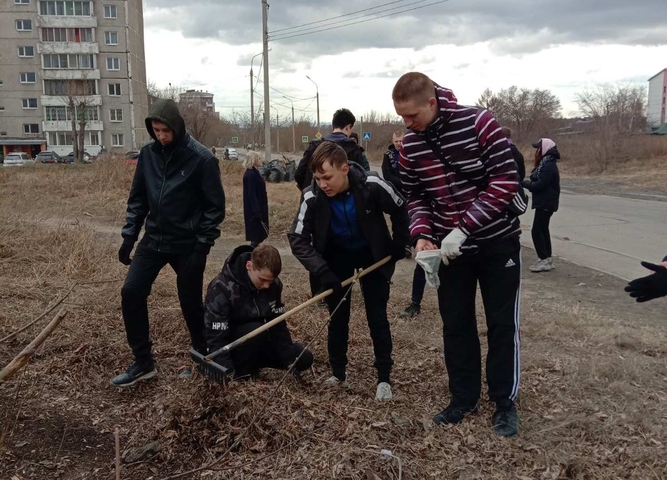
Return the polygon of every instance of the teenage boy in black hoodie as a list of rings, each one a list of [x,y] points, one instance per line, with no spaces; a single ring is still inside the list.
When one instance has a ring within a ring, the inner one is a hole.
[[[193,348],[205,353],[206,345],[204,334],[204,312],[202,300],[203,276],[209,251],[220,234],[219,226],[225,216],[225,201],[218,161],[212,152],[186,133],[185,125],[174,100],[157,100],[145,121],[146,127],[154,142],[143,147],[140,153],[127,204],[126,224],[122,230],[123,243],[118,252],[119,261],[130,268],[121,290],[122,310],[127,338],[135,359],[126,371],[111,380],[112,385],[122,387],[153,377],[157,373],[151,351],[147,302],[153,283],[164,266],[169,264],[176,273],[179,301],[190,335]],[[146,231],[131,259],[130,256],[143,225]]]
[[[275,247],[265,244],[256,247],[242,246],[235,249],[225,262],[222,271],[209,283],[205,303],[205,316],[206,338],[209,353],[214,351],[251,332],[284,313],[284,305],[282,301],[282,284],[278,277],[282,267],[280,254]],[[307,370],[313,364],[313,355],[300,344],[292,341],[286,322],[281,322],[238,347],[229,354],[216,357],[215,361],[226,368],[238,378],[252,378],[257,376],[261,368],[287,369],[299,357],[294,367],[296,372]]]
[[[311,164],[315,182],[304,190],[301,206],[288,235],[293,254],[309,272],[317,277],[324,289],[333,289],[334,293],[326,297],[330,314],[341,303],[328,326],[328,350],[333,376],[327,380],[328,385],[344,384],[346,380],[347,351],[350,311],[350,294],[341,304],[345,292],[340,282],[353,275],[355,269],[368,267],[389,255],[394,260],[361,279],[362,291],[375,354],[375,366],[378,372],[377,400],[391,399],[390,375],[392,364],[392,339],[386,310],[395,262],[405,257],[405,248],[409,241],[407,208],[403,197],[389,184],[374,174],[368,174],[357,164],[348,160],[345,150],[334,142],[323,142],[314,152]],[[389,234],[385,213],[391,216],[393,236]]]

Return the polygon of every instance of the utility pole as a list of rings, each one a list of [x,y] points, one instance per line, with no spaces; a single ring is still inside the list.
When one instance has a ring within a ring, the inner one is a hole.
[[[272,107],[276,112],[276,137],[277,153],[280,153],[279,132],[279,113],[277,109],[278,108]]]
[[[320,133],[320,117],[319,96],[319,89],[317,83],[312,80],[309,76],[305,77],[310,80],[316,87],[316,95],[317,115],[317,119],[318,133]]]
[[[295,129],[294,108],[294,106],[293,101],[289,98],[285,96],[283,96],[283,97],[291,102],[292,114],[292,135],[293,139],[292,146],[292,152],[296,154]]]
[[[254,94],[253,79],[254,81],[253,66],[254,59],[258,56],[264,54],[261,52],[252,57],[251,61],[250,72],[250,94],[251,116],[251,139],[252,149],[255,149],[255,140],[256,140],[254,128],[255,128],[254,111]]]
[[[263,78],[264,86],[264,104],[265,138],[265,161],[268,162],[271,160],[271,134],[270,127],[269,78],[268,38],[268,10],[269,6],[267,0],[262,0],[262,17],[263,39],[263,62],[264,74]]]

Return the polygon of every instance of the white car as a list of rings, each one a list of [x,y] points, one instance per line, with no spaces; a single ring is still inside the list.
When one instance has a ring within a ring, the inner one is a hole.
[[[16,153],[11,153],[7,155],[4,159],[4,166],[13,166],[30,165],[34,164],[34,160],[30,156],[25,153],[19,152],[14,152]]]
[[[228,151],[228,156],[229,160],[239,160],[238,152],[237,151],[235,148],[229,148]]]

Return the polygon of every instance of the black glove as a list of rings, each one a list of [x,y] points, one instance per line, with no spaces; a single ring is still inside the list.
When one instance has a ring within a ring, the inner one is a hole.
[[[633,280],[625,287],[625,291],[630,293],[631,297],[636,298],[636,302],[645,302],[660,297],[667,296],[667,267],[646,262],[641,262],[641,265],[654,272],[653,274]]]
[[[204,272],[206,266],[207,256],[210,250],[210,246],[205,244],[198,243],[193,251],[187,260],[186,266],[186,270],[191,273],[200,272]]]
[[[134,245],[133,241],[124,240],[118,252],[118,258],[121,263],[129,266],[131,263],[130,253],[132,252]]]
[[[404,245],[399,245],[393,244],[390,250],[390,254],[392,259],[392,261],[397,262],[406,258],[406,252],[407,254],[406,246]]]
[[[339,278],[330,270],[326,269],[323,273],[318,276],[321,284],[324,287],[323,290],[333,289],[334,295],[342,297],[345,293],[344,289]]]

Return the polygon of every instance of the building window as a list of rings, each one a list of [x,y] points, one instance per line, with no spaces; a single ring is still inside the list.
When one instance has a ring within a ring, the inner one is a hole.
[[[32,24],[31,20],[16,20],[16,30],[21,31],[31,31],[32,29]]]
[[[43,54],[43,68],[48,69],[94,69],[94,56],[91,54]]]
[[[90,139],[88,144],[91,145],[100,145],[99,137],[99,133],[97,132],[89,132]]]
[[[64,16],[91,16],[91,7],[89,1],[40,1],[40,15],[47,16],[53,15]]]
[[[64,121],[71,120],[71,115],[69,115],[67,107],[63,106],[46,106],[46,121]]]
[[[66,95],[70,94],[75,95],[97,95],[96,80],[44,80],[44,95]]]
[[[36,109],[37,107],[37,99],[35,98],[24,98],[23,100],[22,98],[22,103],[23,109]]]
[[[39,125],[37,124],[23,124],[23,133],[26,134],[39,134]]]
[[[80,121],[82,112],[83,112],[86,121],[99,121],[99,112],[97,106],[88,106],[83,109],[76,107],[76,119]]]
[[[48,142],[50,146],[69,146],[73,145],[72,138],[72,133],[68,131],[69,132],[48,132]]]
[[[88,43],[92,43],[93,39],[92,28],[41,28],[41,37],[43,42],[65,42]]]
[[[118,45],[118,32],[114,31],[106,31],[105,34],[105,41],[106,45]]]
[[[18,49],[18,56],[26,58],[30,57],[34,57],[34,46],[19,46]]]
[[[104,5],[104,18],[117,18],[117,9],[116,5]]]
[[[118,58],[107,58],[107,70],[112,71],[116,71],[120,70],[120,59]]]
[[[5,107],[4,106],[0,106],[0,112],[1,112],[5,111]]]
[[[108,90],[109,96],[120,96],[121,94],[121,86],[120,82],[115,84],[109,84],[108,86]]]
[[[7,136],[7,132],[5,131],[0,131],[0,136]]]
[[[36,82],[36,73],[34,72],[21,72],[20,75],[20,83],[27,84],[31,84]]]
[[[124,146],[124,134],[113,134],[111,135],[112,141],[112,146],[116,147],[120,147]]]
[[[14,3],[17,4],[29,4],[30,2],[30,0],[14,0]]]
[[[122,109],[110,109],[110,121],[113,122],[122,122],[123,120],[123,113]]]

